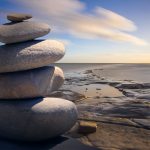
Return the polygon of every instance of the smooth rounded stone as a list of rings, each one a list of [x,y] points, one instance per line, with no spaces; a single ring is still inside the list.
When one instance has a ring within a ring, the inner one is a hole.
[[[37,141],[55,137],[65,133],[67,131],[74,125],[77,119],[77,110],[75,104],[67,100],[56,98],[34,98],[36,99],[31,99],[19,100],[11,101],[1,100],[0,103],[0,136],[3,137],[17,140],[32,141]]]
[[[59,60],[63,57],[65,53],[65,49],[63,44],[57,41],[53,40],[32,40],[34,41],[30,41],[22,43],[12,44],[0,46],[0,73],[9,72],[19,71],[24,70],[32,69],[41,67],[46,66]]]
[[[49,25],[45,24],[46,23],[42,23],[31,21],[26,21],[24,22],[14,23],[10,23],[2,25],[0,25],[0,42],[7,44],[21,42],[31,40],[36,38],[41,37],[49,33],[50,32],[50,28]]]
[[[45,67],[31,70],[23,71],[19,72],[9,73],[0,74],[0,99],[10,99],[29,98],[41,97],[49,96],[53,91],[58,90],[59,87],[63,84],[64,80],[64,75],[61,69],[60,68],[51,66],[52,67]]]
[[[7,17],[8,20],[14,22],[18,22],[30,19],[31,17],[32,19],[32,15],[28,14],[12,13],[10,14],[8,14]]]

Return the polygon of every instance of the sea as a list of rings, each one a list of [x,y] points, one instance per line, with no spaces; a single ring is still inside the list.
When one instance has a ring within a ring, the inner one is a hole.
[[[110,64],[104,63],[106,64],[98,63],[55,63],[57,64],[52,64],[59,67],[63,70],[65,74],[72,73],[82,72],[86,70],[95,70],[97,71],[97,75],[113,80],[130,80],[142,83],[150,83],[150,63],[148,64]]]

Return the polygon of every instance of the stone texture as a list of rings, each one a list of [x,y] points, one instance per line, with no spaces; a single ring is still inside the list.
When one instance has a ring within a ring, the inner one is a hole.
[[[0,103],[0,136],[3,137],[17,140],[36,141],[43,140],[49,138],[55,137],[64,133],[70,129],[75,123],[77,119],[77,110],[75,105],[71,102],[63,99],[53,98],[37,98],[29,100],[31,99],[9,101],[1,100]]]
[[[12,14],[8,14],[7,17],[8,20],[14,22],[18,22],[26,20],[32,18],[32,15],[28,14],[24,14],[14,13],[10,13]]]
[[[52,67],[44,67],[36,69],[18,72],[10,73],[0,74],[0,99],[12,99],[27,98],[31,98],[43,96],[48,96],[50,95],[52,91],[58,90],[59,87],[63,84],[64,80],[64,76],[62,71],[60,68],[51,66]]]
[[[49,25],[48,25],[44,23],[37,22],[31,21],[30,22],[26,21],[24,22],[14,23],[10,23],[2,25],[0,25],[0,42],[8,44],[13,43],[21,42],[31,40],[45,35],[49,33],[50,32],[50,28]]]
[[[88,134],[96,132],[97,126],[98,125],[94,122],[80,121],[79,122],[78,133],[84,134]]]
[[[101,150],[149,150],[150,143],[149,141],[150,137],[149,130],[147,130],[142,128],[138,128],[130,126],[125,125],[121,125],[114,123],[108,123],[98,122],[97,125],[98,125],[97,132],[84,136],[79,139],[82,143],[98,148]],[[119,121],[119,118],[118,119]]]
[[[11,72],[25,70],[37,68],[45,66],[55,62],[59,60],[63,57],[65,53],[65,49],[63,44],[54,40],[33,40],[35,41],[30,41],[22,43],[5,45],[1,46],[0,47],[0,73],[9,72]]]

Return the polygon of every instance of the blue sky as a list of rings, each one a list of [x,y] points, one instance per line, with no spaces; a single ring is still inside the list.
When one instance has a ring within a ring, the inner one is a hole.
[[[52,30],[50,34],[42,38],[56,39],[62,41],[66,46],[66,55],[60,62],[79,63],[83,62],[88,63],[150,63],[150,21],[149,17],[150,11],[150,0],[54,0],[29,0],[31,1],[23,0],[0,0],[0,17],[5,18],[7,13],[12,12],[31,13],[33,16],[33,20],[46,22],[50,25]],[[0,22],[1,24],[7,20],[3,19]]]

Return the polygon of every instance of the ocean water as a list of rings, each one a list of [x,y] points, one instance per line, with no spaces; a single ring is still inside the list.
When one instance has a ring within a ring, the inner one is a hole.
[[[99,64],[85,63],[55,63],[57,64],[53,64],[59,67],[66,73],[67,71],[67,73],[72,72],[76,72],[83,71],[89,69],[98,68],[102,66],[103,66],[103,64]]]
[[[132,80],[137,82],[150,83],[150,64],[92,64],[92,63],[90,64],[86,63],[88,64],[66,63],[57,63],[55,65],[63,69],[64,73],[72,73],[81,72],[85,70],[94,70],[94,73],[97,73],[95,74],[101,77],[104,77],[113,80]]]

